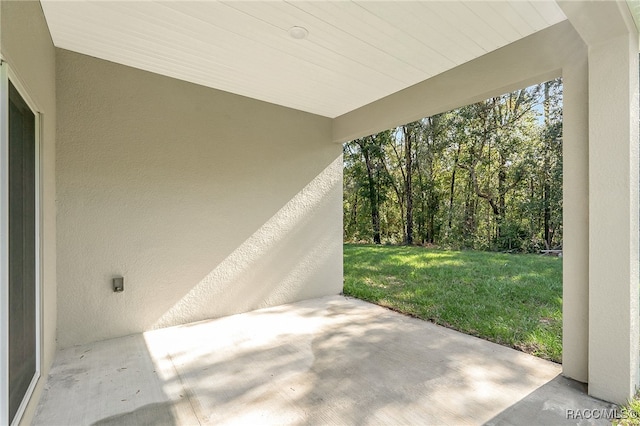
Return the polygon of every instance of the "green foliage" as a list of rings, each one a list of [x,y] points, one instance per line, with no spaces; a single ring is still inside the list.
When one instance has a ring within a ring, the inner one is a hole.
[[[344,144],[344,238],[346,242],[403,243],[411,232],[415,244],[463,249],[468,248],[499,251],[530,252],[562,246],[562,85],[559,79],[493,98]]]
[[[562,361],[562,258],[523,254],[510,254],[469,251],[450,251],[403,246],[344,245],[344,290],[345,294],[375,303],[420,318],[557,362]]]
[[[638,392],[632,400],[626,405],[621,408],[620,418],[613,421],[613,425],[620,426],[640,426],[640,392]]]

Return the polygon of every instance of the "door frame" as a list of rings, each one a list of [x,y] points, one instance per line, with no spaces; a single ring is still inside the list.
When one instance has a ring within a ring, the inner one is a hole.
[[[9,382],[8,378],[9,368],[9,307],[8,303],[9,293],[9,249],[8,245],[9,225],[9,210],[8,206],[9,194],[9,162],[8,158],[9,140],[8,120],[9,92],[9,80],[34,114],[35,118],[35,251],[36,352],[35,373],[11,424],[16,426],[20,421],[31,398],[41,375],[42,367],[42,248],[42,180],[41,143],[41,110],[30,96],[26,86],[4,58],[0,54],[0,216],[0,424],[7,422],[9,414]]]

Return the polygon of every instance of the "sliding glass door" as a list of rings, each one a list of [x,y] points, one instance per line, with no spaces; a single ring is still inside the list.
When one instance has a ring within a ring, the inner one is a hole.
[[[5,348],[5,358],[8,362],[8,401],[4,403],[8,411],[8,424],[19,419],[39,373],[38,340],[38,302],[37,255],[38,247],[37,234],[38,230],[37,217],[37,117],[11,81],[8,80],[8,140],[4,153],[8,158],[8,175],[4,175],[7,181],[8,191],[8,226],[7,241],[2,242],[8,246],[8,274],[4,275],[7,280],[3,285],[8,287],[8,305],[3,305],[8,311],[7,341]],[[4,423],[7,419],[0,419],[0,424]]]

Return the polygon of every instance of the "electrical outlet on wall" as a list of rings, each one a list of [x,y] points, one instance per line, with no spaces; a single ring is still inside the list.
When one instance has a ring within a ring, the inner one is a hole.
[[[113,291],[118,293],[119,292],[123,292],[124,290],[124,278],[122,277],[114,277],[113,280]]]

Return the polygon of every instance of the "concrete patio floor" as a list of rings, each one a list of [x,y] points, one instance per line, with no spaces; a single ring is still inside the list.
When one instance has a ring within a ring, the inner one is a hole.
[[[35,425],[68,425],[329,424],[443,424],[542,424],[610,424],[606,417],[615,406],[586,396],[583,385],[560,376],[561,366],[514,350],[393,312],[365,302],[340,296],[332,296],[70,348],[59,351],[34,420]]]

